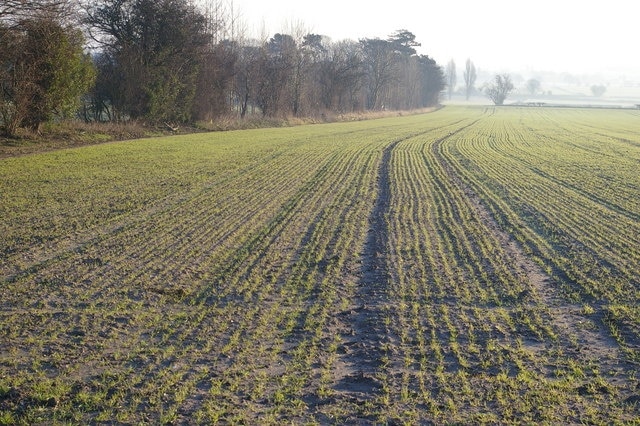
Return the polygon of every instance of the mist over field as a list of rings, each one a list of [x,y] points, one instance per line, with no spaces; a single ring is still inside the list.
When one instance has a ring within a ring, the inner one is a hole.
[[[471,58],[481,70],[490,75],[501,72],[518,74],[525,78],[540,78],[548,74],[556,74],[553,78],[543,79],[547,84],[575,86],[578,79],[587,88],[592,84],[604,84],[616,90],[624,89],[634,96],[638,96],[636,88],[640,87],[640,64],[631,47],[636,39],[635,7],[630,1],[618,0],[603,3],[589,3],[573,0],[559,2],[550,0],[516,3],[504,0],[443,2],[418,6],[414,1],[399,1],[377,4],[374,8],[363,1],[343,2],[332,0],[319,4],[304,3],[286,0],[258,3],[247,0],[236,0],[227,3],[227,7],[232,5],[247,34],[256,37],[297,27],[328,36],[335,40],[374,37],[384,38],[397,29],[405,28],[415,33],[422,45],[418,50],[433,57],[443,66],[453,58],[461,69],[466,58]]]

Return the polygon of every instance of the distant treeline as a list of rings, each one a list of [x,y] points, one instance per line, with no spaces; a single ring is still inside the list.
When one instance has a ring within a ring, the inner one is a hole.
[[[411,31],[399,30],[386,39],[366,38],[334,42],[323,36],[293,29],[290,34],[279,33],[260,41],[248,39],[234,28],[236,18],[223,11],[219,1],[200,5],[189,0],[85,0],[80,8],[74,8],[74,0],[7,0],[7,5],[0,8],[0,125],[5,133],[11,134],[21,127],[37,128],[46,121],[77,115],[88,121],[111,121],[142,120],[161,123],[189,123],[215,120],[223,116],[256,114],[268,117],[309,117],[369,110],[408,110],[436,105],[445,84],[442,69],[431,57],[416,54],[417,41]]]

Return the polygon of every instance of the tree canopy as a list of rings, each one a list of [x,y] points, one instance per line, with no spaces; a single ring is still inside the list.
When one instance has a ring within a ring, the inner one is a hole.
[[[73,0],[7,0],[0,8],[0,61],[7,65],[0,70],[0,127],[8,134],[22,126],[37,128],[44,122],[69,116],[78,110],[82,99],[83,119],[101,121],[143,120],[153,123],[190,123],[215,120],[223,116],[255,114],[272,117],[310,116],[366,110],[423,108],[437,104],[445,83],[443,71],[433,59],[416,51],[420,44],[413,33],[405,29],[398,30],[385,39],[367,38],[334,42],[324,36],[298,31],[293,34],[279,33],[260,41],[234,36],[236,30],[229,30],[236,17],[220,12],[219,4],[214,11],[190,0],[81,0],[83,14],[69,14]],[[84,40],[80,28],[90,37]]]
[[[509,75],[505,74],[499,74],[495,76],[495,77],[493,82],[486,86],[485,92],[489,98],[493,101],[495,105],[503,105],[505,100],[510,92],[514,89],[514,86]]]
[[[0,51],[0,61],[6,65],[0,70],[0,124],[4,132],[11,135],[20,127],[26,127],[36,130],[44,123],[56,117],[64,118],[73,115],[79,108],[82,95],[88,91],[95,79],[95,72],[91,59],[83,53],[83,37],[78,30],[63,27],[57,22],[48,18],[33,18],[21,20],[18,27],[2,29],[2,39],[6,41]]]

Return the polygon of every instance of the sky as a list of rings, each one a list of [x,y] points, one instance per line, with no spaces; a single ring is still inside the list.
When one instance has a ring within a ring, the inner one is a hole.
[[[551,71],[581,74],[602,73],[636,76],[640,82],[640,62],[637,33],[640,5],[636,0],[581,1],[575,0],[446,0],[428,1],[390,0],[228,0],[249,33],[255,37],[270,36],[278,32],[291,33],[290,29],[302,27],[305,31],[328,36],[333,40],[369,38],[386,38],[396,30],[403,29],[411,31],[422,45],[417,52],[428,55],[444,66],[453,58],[459,71],[463,69],[465,60],[469,57],[478,68],[500,72],[515,71]]]

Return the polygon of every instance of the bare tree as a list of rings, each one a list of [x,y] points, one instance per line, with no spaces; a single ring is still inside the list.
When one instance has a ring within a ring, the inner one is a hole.
[[[466,100],[469,100],[469,98],[474,89],[475,82],[477,77],[476,67],[470,59],[467,59],[464,73],[465,87]]]
[[[495,105],[503,105],[504,101],[508,95],[514,88],[514,86],[509,75],[505,74],[496,75],[494,81],[486,87],[485,91],[488,97],[493,101]]]
[[[32,19],[36,17],[54,19],[61,21],[65,20],[73,15],[75,2],[68,0],[2,0],[0,3],[0,23],[10,27],[16,26],[22,21],[26,19]]]
[[[342,41],[328,46],[327,52],[324,58],[316,64],[315,78],[310,80],[316,80],[318,87],[318,98],[323,109],[341,112],[352,111],[359,108],[358,95],[364,82],[364,71],[361,52],[357,43],[350,41]]]
[[[228,113],[233,102],[235,77],[238,67],[237,63],[241,51],[233,41],[226,40],[220,42],[201,53],[202,57],[198,65],[199,69],[195,83],[196,87],[193,108],[194,118],[211,122],[215,119]]]
[[[531,95],[535,95],[540,89],[541,84],[539,80],[535,79],[532,78],[527,81],[527,89]]]
[[[452,58],[447,65],[446,70],[447,85],[448,93],[448,98],[450,101],[457,82],[456,66],[455,62]]]
[[[309,33],[304,36],[300,48],[303,67],[303,72],[301,82],[301,105],[303,109],[302,114],[313,114],[321,113],[321,105],[327,100],[322,95],[321,82],[322,74],[321,70],[323,66],[329,58],[328,39],[320,35]]]
[[[258,68],[256,64],[261,56],[261,48],[246,44],[240,46],[234,74],[234,93],[236,101],[239,107],[240,118],[245,118],[248,111],[250,100],[255,97],[255,88],[257,80]]]
[[[255,102],[260,109],[263,115],[273,117],[289,113],[289,106],[293,105],[295,76],[297,56],[298,51],[295,39],[291,35],[276,33],[269,41],[261,46],[260,54],[256,62],[258,72],[256,76]]]
[[[368,86],[367,101],[367,109],[384,109],[383,93],[388,87],[392,81],[396,79],[397,64],[394,53],[393,44],[389,41],[378,39],[362,39],[360,41],[363,54],[363,62],[365,66]]]

